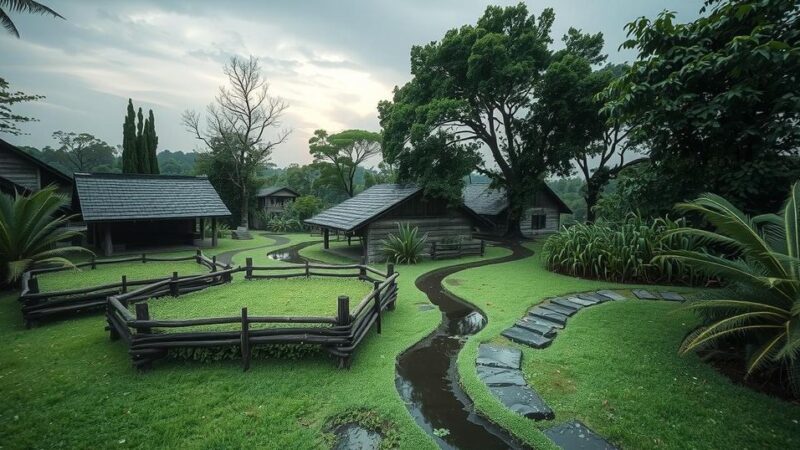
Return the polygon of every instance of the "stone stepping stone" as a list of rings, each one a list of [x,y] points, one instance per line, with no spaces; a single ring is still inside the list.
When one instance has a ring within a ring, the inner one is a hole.
[[[571,316],[575,314],[577,310],[570,308],[551,303],[544,303],[540,305],[543,308],[562,314],[566,316]]]
[[[476,364],[493,367],[512,369],[520,369],[521,365],[521,352],[519,349],[482,344],[479,348]]]
[[[520,327],[515,326],[505,330],[500,334],[503,336],[514,342],[526,345],[538,349],[544,348],[550,345],[552,341],[552,338],[548,338],[536,332]]]
[[[551,324],[545,324],[540,321],[537,321],[531,318],[523,318],[516,322],[515,326],[526,329],[539,334],[545,337],[551,338],[555,337],[557,332],[555,327]]]
[[[595,300],[585,299],[577,297],[569,297],[568,300],[573,303],[584,306],[584,307],[591,306],[595,305],[602,302],[600,302]]]
[[[637,289],[639,290],[634,290],[632,291],[634,295],[640,299],[653,300],[658,300],[659,298],[654,294],[646,290],[642,289]]]
[[[577,311],[581,309],[586,305],[577,304],[568,299],[561,298],[551,299],[551,303],[559,305],[564,307],[573,309],[573,310]]]
[[[602,290],[597,292],[597,294],[607,297],[613,300],[624,300],[626,297],[622,295],[617,292],[609,290]]]
[[[597,293],[581,293],[576,295],[579,298],[589,300],[593,300],[599,303],[603,303],[611,300],[611,298]]]
[[[676,292],[668,291],[662,291],[661,290],[660,295],[663,299],[673,301],[678,301],[680,302],[685,300],[685,297],[680,294]]]
[[[540,318],[560,325],[565,326],[568,318],[567,316],[551,310],[542,308],[538,306],[529,311],[530,315],[536,318]]]
[[[478,365],[477,370],[478,378],[482,380],[488,387],[501,386],[527,386],[521,371],[517,369],[510,369],[482,366]]]
[[[520,320],[525,321],[528,323],[534,323],[542,325],[556,329],[563,329],[565,325],[545,319],[541,317],[536,317],[531,314],[530,310],[528,314]]]
[[[547,429],[544,432],[557,446],[565,450],[618,450],[615,446],[577,420],[573,420]]]
[[[535,420],[551,420],[555,416],[553,411],[535,391],[528,386],[496,386],[489,388],[492,393],[500,402],[513,411],[527,418]]]

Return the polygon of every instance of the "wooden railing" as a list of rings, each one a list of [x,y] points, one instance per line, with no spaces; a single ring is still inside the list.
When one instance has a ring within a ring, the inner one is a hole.
[[[397,274],[390,263],[384,273],[362,264],[342,265],[310,264],[262,267],[253,265],[249,257],[245,266],[192,277],[159,281],[134,291],[110,296],[107,303],[107,320],[112,339],[122,339],[128,346],[134,366],[140,369],[149,369],[154,361],[168,355],[169,349],[239,347],[244,371],[249,369],[253,346],[275,344],[306,344],[319,345],[338,359],[340,368],[348,367],[353,353],[373,326],[380,334],[382,326],[381,316],[384,310],[394,310],[397,298]],[[372,283],[373,289],[352,309],[349,297],[340,295],[337,300],[337,313],[334,317],[320,316],[250,316],[246,307],[237,316],[171,320],[162,320],[151,317],[146,299],[167,294],[176,297],[184,293],[229,281],[237,272],[243,272],[247,280],[304,277],[351,277]],[[237,324],[236,330],[218,331],[202,328],[222,324]],[[251,324],[269,324],[269,327],[253,329]],[[175,331],[187,327],[194,327],[192,331]],[[135,302],[135,314],[128,309]]]
[[[38,275],[71,269],[60,267],[53,268],[35,269],[24,273],[21,278],[21,289],[19,300],[22,304],[21,308],[26,327],[30,328],[34,323],[53,317],[101,309],[105,306],[107,297],[115,294],[128,292],[129,289],[148,285],[164,280],[191,278],[195,275],[180,276],[175,272],[169,277],[139,280],[129,280],[126,275],[122,275],[119,282],[74,289],[57,291],[40,292]],[[93,258],[87,262],[76,264],[77,267],[93,270],[102,265],[136,262],[164,262],[193,261],[213,272],[226,268],[216,261],[216,257],[208,258],[198,249],[195,255],[183,257],[160,257],[143,254],[131,257],[111,259],[97,259]]]
[[[484,256],[485,252],[485,243],[484,239],[479,241],[472,241],[448,243],[446,242],[437,242],[435,241],[431,243],[430,256],[434,260],[439,259],[456,258],[467,255],[477,255]]]

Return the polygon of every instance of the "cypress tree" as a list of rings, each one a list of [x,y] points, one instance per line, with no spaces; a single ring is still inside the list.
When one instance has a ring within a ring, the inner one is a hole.
[[[145,121],[141,107],[139,107],[137,116],[138,120],[136,128],[136,173],[144,174],[149,173],[149,165],[144,134],[144,129]]]
[[[154,121],[154,115],[152,110],[149,110],[149,116],[147,124],[149,128],[148,139],[148,149],[150,165],[150,173],[154,174],[158,174],[160,173],[157,156],[158,137],[155,130]]]
[[[137,144],[135,122],[135,114],[131,99],[129,99],[127,110],[127,114],[123,126],[123,134],[122,169],[123,173],[137,173]]]

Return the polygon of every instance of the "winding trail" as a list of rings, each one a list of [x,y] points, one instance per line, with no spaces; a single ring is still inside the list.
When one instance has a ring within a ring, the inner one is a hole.
[[[472,403],[459,384],[456,359],[467,338],[481,330],[486,322],[486,317],[476,307],[444,290],[441,283],[445,277],[466,269],[514,261],[531,256],[534,252],[516,243],[504,243],[503,246],[512,250],[512,254],[503,258],[456,265],[429,272],[418,277],[415,283],[442,312],[442,322],[434,332],[399,356],[397,363],[396,387],[415,420],[443,449],[478,450],[526,448],[505,430],[475,413]]]

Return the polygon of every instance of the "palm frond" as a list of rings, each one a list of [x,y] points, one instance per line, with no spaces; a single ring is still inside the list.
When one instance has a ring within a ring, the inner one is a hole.
[[[52,9],[42,4],[32,0],[0,0],[0,7],[7,9],[12,12],[45,15],[49,15],[55,18],[59,18],[64,19],[64,17]]]
[[[18,38],[20,37],[19,32],[15,25],[8,15],[4,12],[2,8],[0,8],[0,25],[8,32]]]

